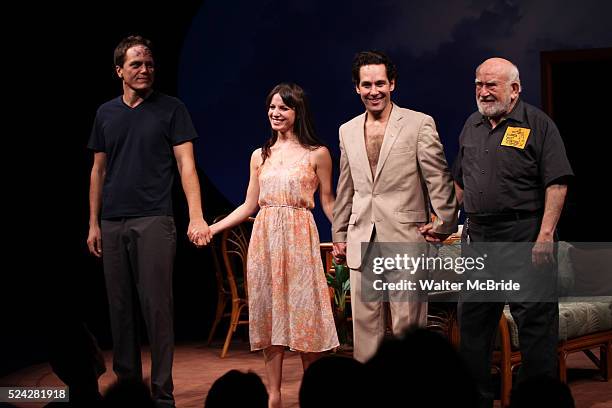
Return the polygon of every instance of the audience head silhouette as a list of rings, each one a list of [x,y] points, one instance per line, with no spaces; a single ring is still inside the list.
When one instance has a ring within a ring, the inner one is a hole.
[[[374,397],[373,403],[377,406],[397,406],[410,400],[427,401],[427,407],[477,407],[477,393],[475,384],[457,352],[447,340],[439,334],[423,328],[410,328],[402,336],[383,342],[377,353],[365,364],[368,368],[371,381],[371,393]]]
[[[536,408],[547,406],[558,408],[574,408],[575,406],[573,397],[568,386],[557,379],[546,376],[536,376],[517,384],[512,390],[510,408]]]
[[[299,392],[299,398],[300,408],[337,407],[341,406],[354,407],[362,406],[363,400],[360,392],[367,385],[365,375],[365,368],[362,363],[350,358],[337,356],[327,356],[319,359],[310,364],[304,374]]]
[[[204,404],[204,408],[241,408],[245,407],[256,408],[268,408],[268,393],[261,379],[256,373],[250,372],[245,373],[237,370],[230,370],[215,381],[209,391]]]
[[[128,407],[151,408],[155,408],[155,404],[151,396],[150,390],[146,384],[141,380],[133,379],[121,379],[110,386],[104,395],[103,400],[103,407]]]

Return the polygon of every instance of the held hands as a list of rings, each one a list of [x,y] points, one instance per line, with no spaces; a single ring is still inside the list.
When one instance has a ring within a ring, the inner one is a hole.
[[[452,234],[443,234],[437,233],[433,231],[433,223],[429,223],[420,227],[419,226],[419,231],[424,237],[427,242],[438,243],[442,242],[448,238]]]
[[[200,248],[208,244],[211,240],[213,235],[211,230],[208,225],[203,218],[199,218],[201,219],[191,220],[188,227],[187,234],[189,239],[196,247]]]
[[[346,242],[334,242],[333,245],[333,249],[331,253],[333,257],[336,264],[344,264],[346,260],[346,246],[347,246]]]
[[[102,244],[101,231],[99,225],[96,223],[90,226],[87,241],[89,252],[93,255],[97,257],[102,257]]]

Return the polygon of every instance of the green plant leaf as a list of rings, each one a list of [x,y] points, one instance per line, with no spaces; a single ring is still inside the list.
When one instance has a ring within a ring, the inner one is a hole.
[[[350,280],[346,280],[343,284],[342,289],[345,293],[346,292],[350,290]]]

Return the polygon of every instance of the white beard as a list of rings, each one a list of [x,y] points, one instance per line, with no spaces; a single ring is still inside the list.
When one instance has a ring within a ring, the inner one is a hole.
[[[485,101],[486,105],[477,98],[477,103],[478,109],[481,114],[486,117],[492,117],[494,118],[502,116],[508,112],[512,102],[510,98],[506,101],[501,101],[497,100],[493,103]]]

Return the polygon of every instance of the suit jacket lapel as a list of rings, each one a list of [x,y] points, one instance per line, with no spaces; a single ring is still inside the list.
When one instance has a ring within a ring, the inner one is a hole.
[[[394,105],[390,115],[389,121],[386,128],[381,149],[374,179],[375,180],[377,179],[394,143],[401,128],[400,121],[403,117],[398,106]],[[365,140],[364,142],[364,151],[365,149]],[[367,159],[367,153],[366,155],[366,161]]]
[[[366,115],[365,113],[359,116],[359,120],[355,121],[356,127],[353,132],[354,140],[354,144],[357,149],[357,157],[363,162],[360,164],[360,168],[367,169],[366,173],[367,173],[369,182],[372,183],[373,181],[372,175],[366,149],[365,140],[365,134],[364,130]]]

